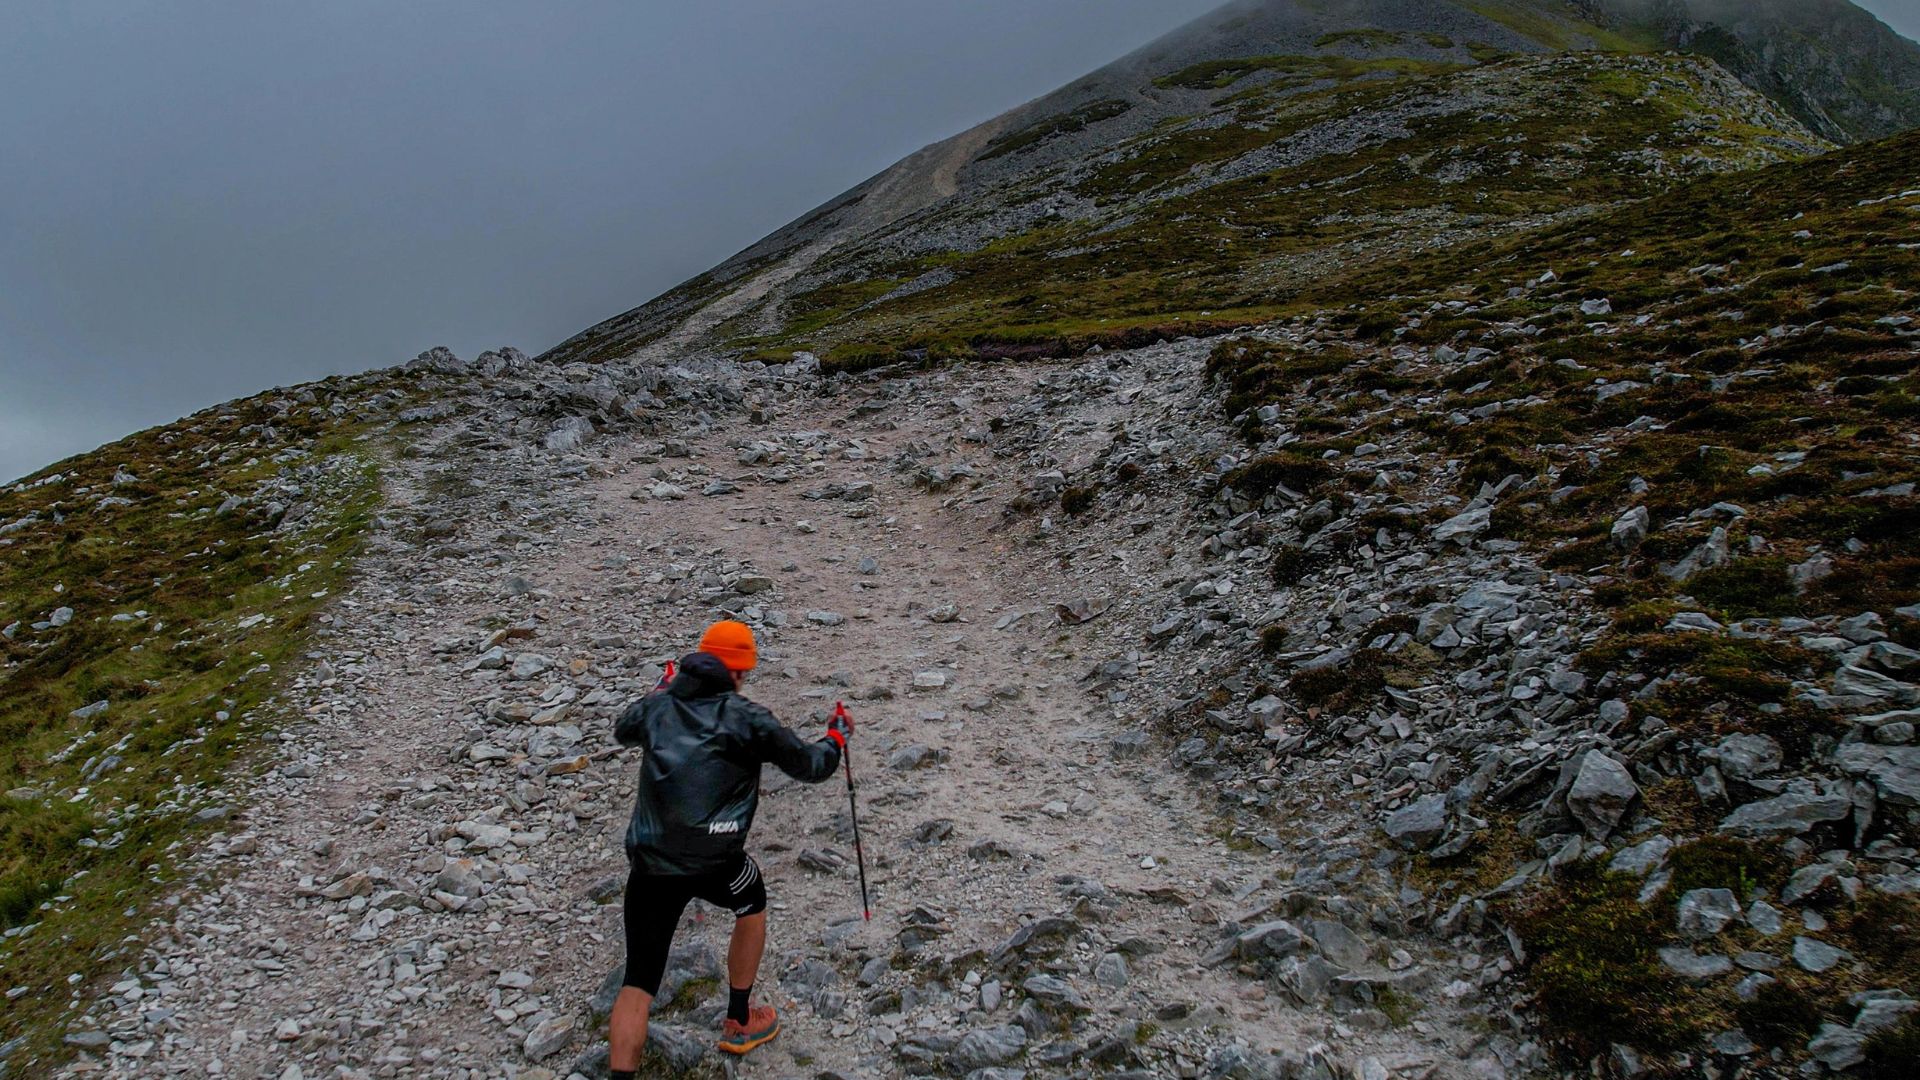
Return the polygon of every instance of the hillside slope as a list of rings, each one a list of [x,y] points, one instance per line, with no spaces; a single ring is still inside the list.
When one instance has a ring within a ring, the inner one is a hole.
[[[43,946],[69,900],[0,955],[23,997],[5,1020],[30,1038],[0,1053],[20,1075],[440,1075],[497,1080],[603,1072],[605,987],[618,984],[620,848],[634,765],[609,743],[613,718],[711,618],[754,623],[765,667],[750,691],[804,730],[837,698],[854,706],[874,922],[859,919],[843,790],[770,784],[755,842],[779,904],[761,992],[782,1007],[789,1030],[737,1070],[746,1076],[1126,1073],[1231,1077],[1521,1077],[1714,1070],[1900,1076],[1919,1034],[1920,761],[1913,756],[1920,658],[1920,563],[1914,545],[1920,438],[1920,134],[1706,180],[1566,225],[1375,265],[1333,294],[1302,292],[1309,313],[1217,339],[1185,338],[1069,360],[822,373],[814,362],[467,366],[441,355],[335,400],[347,416],[413,391],[431,403],[390,428],[380,511],[355,569],[279,686],[291,709],[202,842],[165,854],[182,874],[96,982],[65,986],[70,950]],[[703,1035],[718,1019],[718,928],[690,915],[673,961],[649,1068],[721,1076]],[[86,782],[36,758],[49,788],[16,798],[42,809]],[[53,1013],[74,1064],[32,1018]]]
[[[578,334],[549,353],[554,360],[609,359],[655,344],[665,351],[844,346],[842,360],[1005,337],[1048,340],[1128,326],[1270,313],[1285,302],[1287,277],[1336,275],[1353,260],[1380,258],[1360,234],[1348,250],[1314,250],[1312,233],[1345,233],[1349,219],[1287,202],[1291,186],[1321,184],[1327,200],[1359,201],[1360,225],[1410,240],[1530,223],[1540,215],[1643,194],[1690,172],[1753,163],[1755,152],[1787,157],[1816,147],[1797,124],[1736,97],[1709,68],[1663,59],[1684,92],[1654,90],[1655,109],[1619,109],[1638,96],[1623,83],[1661,84],[1658,73],[1611,70],[1622,61],[1580,61],[1544,69],[1513,58],[1591,48],[1628,54],[1677,45],[1724,63],[1829,138],[1844,141],[1920,121],[1920,106],[1908,98],[1920,51],[1844,0],[1830,19],[1814,20],[1794,5],[1762,5],[1735,16],[1703,4],[1683,8],[1668,0],[1416,0],[1412,2],[1241,0],[1048,96],[919,153],[661,298]],[[1048,306],[1048,286],[1080,293],[1085,271],[1052,258],[1096,262],[1115,251],[1160,264],[1170,259],[1258,263],[1253,272],[1188,283],[1176,296],[1127,286],[1101,298],[1107,324],[1092,325]],[[1455,147],[1528,143],[1514,163],[1477,162],[1471,177],[1440,169],[1426,183],[1384,192],[1366,166],[1388,152],[1403,173],[1444,163]],[[927,321],[930,297],[974,276],[977,296],[997,308]],[[1263,176],[1271,191],[1214,192],[1198,200],[1209,179]],[[1647,136],[1660,139],[1661,167],[1613,156]],[[1219,223],[1205,236],[1133,216]],[[1354,143],[1311,141],[1333,124],[1361,132]],[[1541,193],[1570,172],[1585,182],[1574,191]],[[1345,158],[1352,160],[1344,190],[1325,190]],[[1445,104],[1403,112],[1414,95]],[[1568,102],[1588,112],[1562,118],[1555,108]],[[1179,185],[1189,169],[1202,183]]]
[[[1787,108],[1814,132],[1840,143],[1879,138],[1920,125],[1920,46],[1901,37],[1865,10],[1846,0],[1591,0],[1598,12],[1642,33],[1656,34],[1668,46],[1710,57]]]
[[[633,766],[610,742],[612,720],[713,617],[752,622],[766,661],[751,690],[804,730],[833,699],[856,705],[875,920],[856,918],[844,792],[773,784],[757,840],[780,905],[762,987],[792,1026],[741,1075],[1360,1077],[1712,1074],[1903,1076],[1920,1049],[1920,291],[1920,132],[1833,149],[1889,115],[1877,88],[1805,77],[1833,40],[1811,30],[1791,54],[1762,46],[1793,9],[1509,1],[1239,3],[1052,96],[914,157],[687,287],[536,361],[509,349],[266,392],[77,456],[0,494],[0,1076],[428,1076],[504,1080],[603,1075],[606,988],[618,985],[620,840]],[[652,1067],[712,1077],[718,934],[691,916],[662,998]],[[1719,59],[1646,51],[1722,19]],[[1752,89],[1769,71],[1817,95],[1788,101]]]

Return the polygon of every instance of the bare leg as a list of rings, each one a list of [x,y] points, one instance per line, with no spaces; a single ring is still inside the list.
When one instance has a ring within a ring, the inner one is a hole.
[[[730,988],[750,988],[755,982],[763,955],[766,939],[766,913],[762,911],[753,915],[736,918],[728,953],[728,974]]]
[[[622,988],[612,1009],[610,1020],[610,1069],[618,1071],[634,1071],[638,1069],[642,1049],[647,1037],[650,1008],[654,996],[636,987],[627,986]]]

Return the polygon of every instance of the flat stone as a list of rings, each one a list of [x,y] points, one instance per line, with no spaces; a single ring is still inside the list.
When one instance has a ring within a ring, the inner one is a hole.
[[[1253,927],[1231,938],[1228,955],[1250,960],[1269,958],[1279,959],[1293,955],[1303,948],[1307,940],[1306,935],[1294,924],[1285,920],[1273,920]]]
[[[1609,862],[1609,869],[1615,872],[1632,874],[1643,877],[1664,865],[1675,844],[1671,839],[1662,834],[1641,843],[1618,851]]]
[[[1021,983],[1021,989],[1032,999],[1046,1006],[1065,1011],[1083,1012],[1091,1011],[1084,998],[1066,981],[1055,976],[1044,974],[1034,974]]]
[[[1851,953],[1813,938],[1795,937],[1792,953],[1795,963],[1807,972],[1820,973],[1829,971],[1843,961],[1851,958]]]
[[[112,1041],[111,1037],[104,1031],[84,1031],[65,1034],[61,1041],[66,1045],[79,1048],[96,1050],[106,1048]]]
[[[1853,813],[1852,799],[1844,796],[1818,794],[1806,791],[1791,791],[1779,796],[1746,804],[1737,809],[1720,823],[1720,830],[1744,835],[1799,834],[1807,832],[1819,823],[1843,821]]]
[[[1833,677],[1834,693],[1844,696],[1857,696],[1911,706],[1920,700],[1920,688],[1913,685],[1857,665],[1848,664],[1840,667]]]
[[[540,1061],[555,1054],[571,1041],[575,1031],[574,1020],[569,1017],[559,1017],[540,1023],[529,1032],[523,1043],[523,1052],[529,1060]]]
[[[1682,936],[1690,940],[1699,941],[1715,937],[1740,918],[1740,906],[1733,893],[1726,889],[1694,889],[1682,896],[1678,905],[1677,926]]]
[[[1817,862],[1800,868],[1793,873],[1781,891],[1780,899],[1787,905],[1796,905],[1814,893],[1838,875],[1838,868],[1829,863]]]
[[[1920,1002],[1903,996],[1897,997],[1878,998],[1863,1003],[1853,1025],[1855,1031],[1865,1033],[1877,1032],[1896,1025],[1909,1015],[1920,1009]]]
[[[1837,1072],[1852,1068],[1865,1060],[1866,1035],[1841,1025],[1823,1023],[1818,1033],[1807,1045],[1806,1049],[1817,1060],[1828,1068]]]
[[[1743,1057],[1755,1053],[1758,1048],[1745,1033],[1736,1028],[1715,1034],[1709,1041],[1709,1045],[1718,1053],[1730,1056]]]
[[[1701,954],[1682,946],[1662,947],[1658,952],[1660,959],[1669,969],[1686,978],[1700,980],[1715,978],[1730,974],[1735,968],[1731,959],[1723,955],[1713,954]]]
[[[678,1073],[688,1072],[699,1066],[708,1054],[710,1038],[697,1036],[679,1028],[656,1023],[649,1026],[646,1054]]]
[[[1490,530],[1492,507],[1474,507],[1435,526],[1432,537],[1437,541],[1443,543],[1451,541],[1467,542]]]
[[[976,1029],[961,1037],[948,1054],[947,1063],[954,1072],[965,1074],[1010,1062],[1020,1056],[1026,1051],[1028,1036],[1026,1030],[1016,1023],[1001,1026]]]
[[[1909,807],[1920,806],[1920,746],[1849,743],[1840,747],[1835,758],[1843,772],[1871,781],[1880,800],[1889,805]]]
[[[1700,753],[1701,759],[1715,763],[1724,775],[1730,778],[1743,781],[1766,775],[1778,769],[1784,759],[1782,748],[1775,740],[1763,735],[1735,734],[1729,736],[1715,747]]]
[[[546,656],[536,653],[522,653],[514,658],[510,670],[510,678],[517,680],[527,680],[544,673],[553,667],[553,661]]]
[[[1784,926],[1783,914],[1767,902],[1758,900],[1749,906],[1747,913],[1748,924],[1759,933],[1766,936],[1772,936],[1781,932]]]
[[[1443,793],[1425,795],[1388,816],[1383,827],[1389,838],[1402,847],[1411,850],[1425,848],[1439,839],[1445,832],[1448,822],[1447,796]]]

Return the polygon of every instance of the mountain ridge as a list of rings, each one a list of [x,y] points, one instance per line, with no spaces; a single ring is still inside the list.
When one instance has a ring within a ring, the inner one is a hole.
[[[824,251],[848,247],[952,199],[934,178],[946,177],[988,204],[994,191],[1139,136],[1156,124],[1195,110],[1195,95],[1161,84],[1184,69],[1246,57],[1304,56],[1377,63],[1390,56],[1424,64],[1475,63],[1496,57],[1595,47],[1627,51],[1698,39],[1699,25],[1670,0],[1592,0],[1577,7],[1548,0],[1419,0],[1413,3],[1355,0],[1308,4],[1279,0],[1241,0],[1183,27],[1108,66],[949,140],[932,145],[652,302],[583,331],[547,352],[550,359],[588,359],[638,347],[717,297],[730,295],[726,287],[777,263],[785,266],[782,283],[798,276]],[[1861,19],[1879,30],[1875,40],[1903,58],[1920,87],[1920,51],[1844,0],[1832,0],[1850,12],[1848,42],[1860,38]],[[1763,37],[1750,17],[1720,52],[1750,86],[1768,71],[1738,39]],[[681,334],[675,344],[713,348],[763,335],[750,332],[710,339],[700,334]],[[1019,151],[992,154],[992,141],[1027,132]],[[779,315],[764,312],[751,329],[764,331],[782,324]],[[1906,123],[1920,122],[1920,96],[1903,115]],[[1804,118],[1818,122],[1822,113],[1801,108]],[[1847,133],[1829,123],[1828,137]]]

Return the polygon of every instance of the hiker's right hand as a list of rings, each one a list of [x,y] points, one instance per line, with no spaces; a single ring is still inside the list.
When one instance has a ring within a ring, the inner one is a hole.
[[[844,752],[848,738],[853,734],[853,723],[850,715],[845,711],[844,707],[837,707],[828,724],[826,738],[833,740]]]

